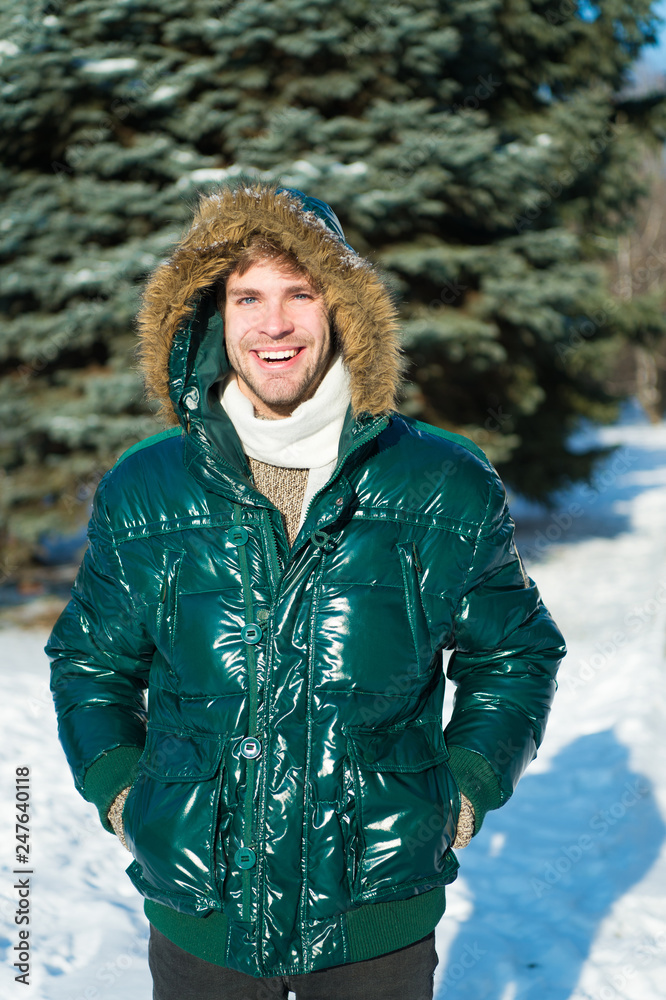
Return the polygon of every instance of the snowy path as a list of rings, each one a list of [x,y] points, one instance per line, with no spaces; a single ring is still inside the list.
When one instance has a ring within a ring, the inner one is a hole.
[[[653,426],[637,421],[601,431],[601,440],[621,446],[590,487],[573,492],[553,514],[534,513],[524,504],[514,504],[522,553],[571,649],[560,673],[560,688],[542,750],[507,807],[487,817],[483,831],[460,856],[462,874],[449,892],[449,909],[437,930],[436,1000],[662,1000],[666,995],[666,760],[663,735],[666,730],[665,657],[666,609],[666,425]],[[0,906],[4,957],[0,996],[48,1000],[149,1000],[151,989],[146,960],[147,927],[140,900],[123,872],[129,858],[121,846],[101,830],[94,810],[76,794],[57,740],[42,648],[46,633],[8,628],[1,632],[0,717],[4,738],[0,758],[0,794],[5,805],[12,803],[16,766],[29,765],[32,773],[31,987],[15,984],[13,964],[19,929],[13,922],[18,898],[13,875],[13,814],[5,807],[0,817]]]

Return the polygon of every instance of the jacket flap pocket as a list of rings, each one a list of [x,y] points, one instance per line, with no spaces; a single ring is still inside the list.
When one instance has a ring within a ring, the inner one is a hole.
[[[195,734],[176,734],[153,729],[148,729],[145,749],[139,763],[140,771],[154,779],[164,781],[172,781],[203,780],[211,778],[217,771],[227,739],[226,735],[210,736]]]
[[[349,729],[346,733],[348,740],[350,757],[363,769],[374,771],[413,772],[420,771],[447,760],[449,755],[445,743],[440,719],[435,717],[420,720],[408,724],[377,730]]]

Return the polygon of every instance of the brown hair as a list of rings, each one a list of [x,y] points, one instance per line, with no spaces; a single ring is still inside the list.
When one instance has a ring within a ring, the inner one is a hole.
[[[272,243],[263,236],[255,232],[234,262],[217,279],[215,285],[216,299],[218,308],[223,315],[226,302],[226,284],[232,273],[242,276],[250,270],[255,264],[271,263],[284,272],[306,277],[316,290],[321,294],[321,289],[295,254],[281,246]]]

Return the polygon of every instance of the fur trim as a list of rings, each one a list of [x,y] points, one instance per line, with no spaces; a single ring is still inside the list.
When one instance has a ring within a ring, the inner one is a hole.
[[[202,196],[191,227],[168,260],[157,268],[147,284],[138,318],[140,338],[139,356],[149,397],[160,400],[163,415],[170,424],[179,422],[169,399],[168,359],[177,328],[191,315],[195,294],[212,286],[254,234],[261,233],[293,253],[324,290],[325,301],[337,333],[341,354],[350,374],[352,408],[355,415],[365,411],[375,416],[394,409],[403,365],[398,343],[397,312],[388,292],[370,263],[350,250],[313,211],[305,211],[299,200],[286,192],[276,193],[277,184],[254,183],[220,190],[217,194]]]

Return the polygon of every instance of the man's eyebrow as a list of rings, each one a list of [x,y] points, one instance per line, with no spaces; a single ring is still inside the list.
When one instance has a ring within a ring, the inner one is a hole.
[[[248,296],[257,297],[261,297],[261,290],[245,287],[233,286],[227,290],[227,296],[242,297]],[[306,284],[288,286],[283,290],[287,294],[292,294],[302,292],[314,295],[318,294],[312,285]]]

